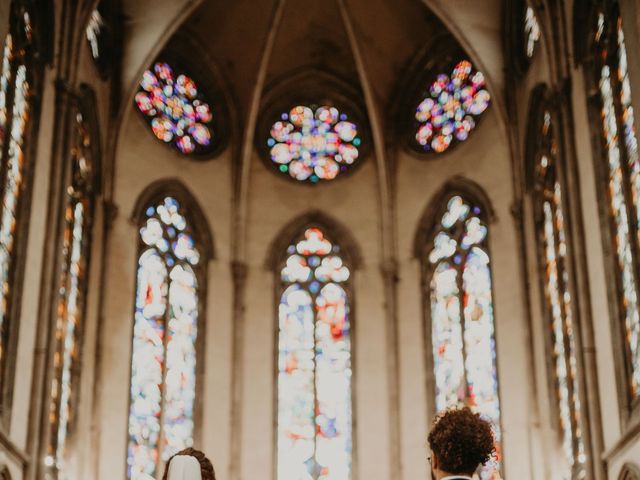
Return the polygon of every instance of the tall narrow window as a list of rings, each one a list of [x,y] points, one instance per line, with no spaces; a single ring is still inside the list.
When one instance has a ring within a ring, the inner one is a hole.
[[[35,73],[33,32],[30,13],[25,7],[17,2],[13,2],[12,6],[10,31],[4,42],[0,80],[0,256],[0,390],[2,394],[2,414],[9,406],[8,392],[13,374],[12,369],[7,363],[10,355],[8,351],[15,342],[16,327],[14,298],[16,290],[14,286],[18,242],[20,235],[23,215],[26,179],[25,174],[27,159],[27,135],[32,114],[33,81]]]
[[[613,6],[607,10],[601,10],[596,14],[593,38],[601,114],[601,129],[608,179],[607,189],[613,242],[617,262],[619,305],[621,315],[626,363],[627,385],[632,404],[640,401],[640,320],[638,298],[640,283],[638,276],[640,248],[638,239],[640,216],[639,200],[640,192],[640,165],[633,107],[631,103],[631,87],[627,66],[627,55],[621,17],[617,9],[617,4],[613,1]]]
[[[62,258],[57,291],[58,295],[56,312],[55,341],[51,390],[51,401],[49,409],[50,434],[45,462],[48,467],[54,467],[58,473],[57,478],[66,479],[65,464],[65,449],[69,428],[75,415],[74,400],[78,386],[77,374],[79,370],[80,334],[84,325],[84,311],[87,289],[87,272],[91,231],[91,225],[94,203],[94,170],[93,147],[87,122],[79,108],[75,106],[73,115],[69,156],[70,160],[67,185],[65,193],[64,226],[62,237],[61,254]]]
[[[196,392],[196,348],[202,279],[202,259],[188,211],[174,196],[166,196],[148,205],[139,232],[140,254],[138,260],[130,392],[128,463],[128,477],[135,480],[159,478],[161,464],[176,452],[193,444],[194,422],[194,403]]]
[[[350,301],[349,289],[350,269],[343,261],[339,247],[330,241],[320,228],[309,228],[288,247],[286,258],[280,273],[281,280],[279,314],[278,361],[277,480],[321,479],[345,480],[351,478],[352,432]]]
[[[439,217],[432,243],[425,251],[425,265],[429,288],[430,307],[429,314],[431,328],[428,339],[432,345],[435,380],[435,401],[437,412],[454,406],[466,405],[491,420],[495,428],[497,456],[479,473],[482,480],[500,479],[500,408],[496,362],[491,272],[487,241],[488,231],[481,208],[465,199],[462,195],[454,194],[446,199],[444,210]]]
[[[581,478],[585,474],[586,458],[581,411],[580,388],[575,336],[577,331],[574,320],[572,295],[568,268],[567,235],[565,229],[563,192],[558,176],[558,147],[554,129],[553,117],[550,111],[545,110],[537,129],[537,151],[533,160],[535,163],[533,199],[537,222],[539,263],[544,276],[543,283],[545,297],[544,308],[552,338],[553,373],[560,428],[562,432],[564,453],[573,473],[572,478]]]

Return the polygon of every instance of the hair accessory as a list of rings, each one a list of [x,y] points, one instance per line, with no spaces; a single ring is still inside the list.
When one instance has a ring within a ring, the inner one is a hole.
[[[195,457],[188,455],[176,455],[171,460],[169,464],[168,480],[202,480],[200,463]]]

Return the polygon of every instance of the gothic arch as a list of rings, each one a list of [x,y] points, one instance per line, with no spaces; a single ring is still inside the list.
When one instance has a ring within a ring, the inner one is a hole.
[[[618,477],[618,480],[640,480],[640,467],[634,464],[630,463],[626,463],[622,468]]]
[[[362,256],[359,247],[351,233],[348,229],[339,222],[328,215],[318,210],[312,210],[293,219],[282,228],[270,245],[264,265],[268,270],[277,271],[286,257],[286,250],[290,243],[307,228],[315,226],[319,227],[325,232],[329,234],[334,242],[341,247],[341,255],[349,264],[353,270],[357,270],[362,264]]]
[[[91,141],[93,188],[96,195],[100,195],[103,190],[103,168],[100,124],[98,116],[98,106],[96,96],[94,89],[87,84],[84,83],[79,86],[79,92],[76,99],[80,113],[85,117],[89,130]]]
[[[213,132],[214,145],[210,151],[197,155],[193,153],[185,156],[192,160],[209,160],[217,157],[226,150],[228,145],[237,143],[240,139],[240,127],[236,110],[232,86],[217,62],[210,54],[205,45],[184,26],[176,32],[146,68],[151,68],[157,62],[166,62],[173,68],[176,75],[184,72],[196,82],[199,91],[203,92],[206,100],[213,110],[213,119],[211,125]],[[149,128],[145,128],[150,138],[157,140]],[[186,57],[183,52],[191,52]],[[131,106],[134,110],[138,110],[135,106]]]
[[[342,77],[338,73],[314,66],[308,66],[280,75],[266,86],[262,97],[259,115],[255,126],[254,145],[262,162],[270,172],[274,173],[279,178],[285,178],[274,168],[266,141],[273,122],[280,119],[283,112],[287,112],[295,105],[327,105],[336,107],[357,125],[358,135],[362,142],[358,147],[359,154],[358,159],[347,171],[337,176],[333,181],[348,177],[352,173],[360,168],[370,155],[373,143],[367,108],[359,84]]]
[[[303,360],[302,350],[314,358],[311,371],[314,378],[328,361],[339,370],[344,381],[329,380],[329,385],[322,388],[334,388],[331,398],[323,402],[334,407],[318,406],[308,411],[313,417],[314,428],[313,443],[325,433],[325,427],[318,423],[317,417],[329,414],[340,432],[333,444],[344,455],[337,455],[331,466],[339,465],[340,477],[353,478],[357,460],[355,453],[357,438],[356,425],[355,378],[357,374],[355,351],[357,347],[355,332],[356,303],[353,276],[359,262],[359,251],[349,232],[336,221],[320,212],[312,211],[297,218],[285,226],[271,246],[266,265],[274,274],[273,342],[276,359],[273,370],[274,392],[273,414],[274,422],[273,434],[275,478],[279,478],[280,464],[295,443],[288,440],[294,423],[289,419],[289,407],[296,394],[290,389],[290,373],[297,370],[303,376],[309,376],[309,367],[297,369],[298,359]],[[330,344],[341,353],[329,361],[326,354],[318,355],[316,347]],[[305,325],[305,331],[315,333],[300,336],[298,323]],[[291,348],[301,337],[307,340],[298,348]],[[320,460],[314,455],[309,461],[317,468]],[[299,266],[307,269],[308,275],[299,276]],[[315,387],[312,393],[317,406],[319,395]],[[320,324],[331,329],[331,334],[327,336],[328,329],[316,328]],[[327,273],[320,276],[322,269]]]
[[[199,203],[185,184],[176,178],[169,178],[156,181],[145,188],[136,201],[131,216],[131,220],[135,225],[139,225],[144,217],[146,208],[155,201],[165,196],[172,195],[188,210],[190,219],[193,223],[194,234],[203,255],[205,262],[215,258],[215,252],[213,238],[209,224]]]
[[[530,191],[533,187],[535,180],[535,167],[536,155],[540,146],[540,137],[538,129],[542,122],[545,110],[549,107],[551,101],[549,87],[542,83],[535,86],[531,92],[530,95],[526,128],[525,151],[525,162],[524,169],[525,175],[524,179],[525,183],[525,190]]]
[[[195,249],[199,255],[195,260],[187,254],[177,257],[175,243],[164,249],[156,243],[152,245],[144,241],[141,233],[137,232],[136,267],[133,296],[138,296],[140,286],[139,273],[143,268],[141,261],[148,254],[152,252],[159,257],[170,251],[171,258],[160,259],[166,270],[164,283],[166,291],[160,294],[168,304],[172,304],[171,287],[174,281],[169,272],[180,265],[185,265],[195,281],[190,288],[195,303],[190,310],[184,310],[182,317],[189,317],[193,322],[189,328],[192,336],[195,327],[195,337],[187,338],[195,351],[194,384],[190,419],[192,427],[190,433],[193,444],[198,444],[202,438],[203,398],[205,377],[206,335],[207,331],[208,263],[214,256],[214,250],[212,236],[204,214],[197,201],[184,184],[177,179],[161,179],[152,183],[138,197],[131,218],[138,230],[148,219],[147,208],[165,201],[166,197],[171,197],[177,201],[186,220],[184,231],[192,236]],[[129,379],[130,385],[128,410],[131,411],[134,376],[133,371],[140,366],[134,363],[135,357],[133,349],[129,364],[131,369]],[[173,307],[165,309],[162,315],[157,316],[156,321],[163,322],[165,330],[171,327],[170,317]],[[138,305],[134,305],[133,309],[130,339],[135,343]],[[164,395],[157,403],[159,411],[165,410]],[[167,362],[168,354],[165,343],[161,362]],[[130,455],[129,447],[133,439],[128,436],[126,456]],[[159,443],[153,447],[163,454],[162,445]],[[164,220],[163,229],[168,229],[168,223]],[[189,412],[188,407],[182,414],[186,416]],[[159,216],[158,209],[152,215]],[[183,340],[186,333],[182,330]],[[127,422],[131,421],[130,415]]]
[[[466,199],[481,207],[481,218],[488,224],[495,222],[496,218],[490,199],[484,190],[480,185],[473,181],[464,177],[456,176],[447,181],[429,201],[417,225],[416,232],[414,236],[414,245],[413,249],[415,258],[421,259],[425,249],[429,244],[435,229],[437,228],[438,218],[437,218],[441,211],[444,200],[449,197],[455,194],[459,194]]]

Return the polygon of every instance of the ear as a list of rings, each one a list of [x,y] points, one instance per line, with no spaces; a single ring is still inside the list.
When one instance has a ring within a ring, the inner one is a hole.
[[[434,471],[439,469],[439,462],[438,458],[434,452],[432,451],[431,461],[432,467]]]

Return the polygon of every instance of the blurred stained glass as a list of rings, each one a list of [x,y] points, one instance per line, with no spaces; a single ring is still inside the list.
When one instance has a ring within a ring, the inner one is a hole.
[[[279,306],[278,367],[278,480],[348,480],[351,476],[352,434],[351,371],[351,348],[348,294],[346,288],[350,273],[338,253],[338,249],[328,240],[320,228],[308,228],[300,239],[288,249],[290,253],[281,272],[283,290]]]
[[[209,151],[213,136],[212,126],[213,114],[210,106],[204,99],[194,80],[182,73],[176,73],[168,63],[158,62],[151,69],[144,71],[135,100],[138,109],[148,121],[155,136],[162,142],[173,144],[182,154],[203,153]]]
[[[430,86],[425,96],[416,108],[415,119],[418,125],[415,137],[418,147],[427,152],[442,153],[455,143],[465,141],[475,127],[478,118],[488,107],[490,103],[490,95],[486,87],[484,75],[480,72],[474,70],[472,63],[467,60],[461,60],[453,69],[450,75],[444,74],[439,74]]]
[[[200,264],[200,256],[190,231],[185,211],[176,199],[168,196],[146,209],[146,219],[140,230],[140,240],[142,251],[138,263],[136,304],[134,327],[129,420],[128,477],[133,480],[154,480],[160,471],[161,464],[178,451],[193,445],[194,409],[196,389],[196,345],[199,307],[196,269]]]
[[[467,405],[493,423],[496,440],[496,456],[477,473],[481,480],[500,480],[501,452],[500,406],[498,390],[490,261],[487,252],[487,228],[480,214],[481,208],[469,203],[461,195],[454,195],[448,199],[434,238],[432,248],[427,257],[431,274],[430,299],[431,341],[433,350],[435,382],[436,410],[442,411],[455,406]]]
[[[541,32],[537,17],[533,8],[531,5],[527,5],[525,13],[524,29],[526,48],[526,53],[529,58],[532,58],[538,41],[540,40]]]
[[[568,268],[567,238],[565,230],[562,189],[557,176],[558,161],[556,157],[558,150],[553,115],[547,110],[544,115],[540,130],[538,161],[536,168],[535,202],[542,222],[540,234],[542,264],[544,268],[544,290],[553,347],[553,374],[558,407],[559,424],[562,435],[562,446],[567,463],[577,478],[585,474],[586,454],[583,436],[580,378],[578,372],[577,352],[575,343],[573,305]]]
[[[2,52],[0,82],[0,223],[0,392],[8,391],[6,385],[6,366],[7,349],[13,342],[11,324],[11,303],[14,292],[13,283],[16,255],[16,248],[19,244],[20,218],[24,211],[23,204],[25,193],[25,172],[28,162],[26,154],[27,146],[27,137],[31,115],[32,79],[35,74],[35,47],[32,42],[33,39],[29,13],[26,6],[16,7],[20,9],[20,14],[16,15],[4,40]]]
[[[332,180],[347,170],[358,161],[361,141],[356,124],[350,121],[345,113],[341,113],[337,108],[325,105],[320,107],[299,105],[294,107],[288,112],[282,113],[279,119],[273,123],[267,143],[270,150],[271,160],[280,171],[299,181],[313,183]]]
[[[51,427],[51,435],[47,451],[51,465],[56,467],[58,479],[67,479],[67,473],[65,468],[67,436],[75,413],[74,393],[76,393],[78,381],[77,375],[81,341],[80,335],[84,322],[84,309],[87,291],[87,271],[90,237],[91,216],[93,211],[92,145],[86,122],[80,111],[76,107],[71,133],[71,137],[69,179],[65,193],[64,226],[61,255],[62,259],[58,290],[57,315],[55,330],[56,347],[53,360],[53,375],[51,387],[51,400],[49,410],[49,420]]]
[[[640,398],[640,318],[638,300],[638,282],[635,271],[640,261],[634,253],[640,246],[638,236],[640,221],[639,197],[640,193],[640,165],[634,111],[631,100],[631,86],[629,78],[627,53],[621,15],[599,12],[594,34],[596,53],[595,58],[599,60],[597,73],[601,102],[602,131],[608,170],[608,197],[619,278],[618,286],[620,307],[625,331],[626,355],[630,367],[628,383],[631,399]]]

